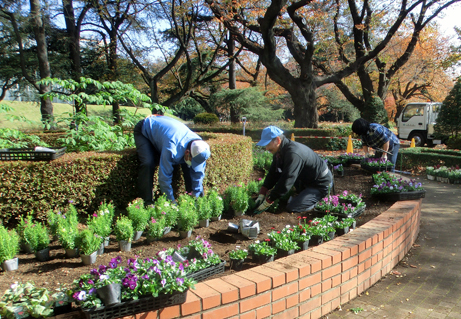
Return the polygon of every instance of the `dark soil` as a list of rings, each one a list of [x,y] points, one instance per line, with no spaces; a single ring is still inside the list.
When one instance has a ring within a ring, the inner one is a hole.
[[[84,266],[79,258],[66,258],[63,250],[57,241],[52,242],[50,254],[51,260],[44,262],[38,262],[33,254],[19,253],[19,270],[12,272],[0,272],[0,292],[4,291],[15,281],[21,282],[32,281],[38,286],[50,289],[71,284],[73,280],[101,264],[107,265],[111,258],[120,255],[124,261],[136,255],[142,258],[154,256],[160,249],[174,247],[178,244],[187,244],[189,239],[179,239],[177,232],[172,231],[159,241],[149,244],[145,243],[145,236],[133,243],[131,252],[120,252],[113,236],[109,246],[105,248],[105,253],[97,257],[96,265]],[[217,277],[230,274],[235,271],[229,269],[229,262],[228,253],[236,247],[247,248],[253,241],[240,234],[227,232],[228,222],[238,224],[240,218],[250,219],[259,221],[261,229],[258,239],[265,239],[272,228],[281,229],[287,225],[293,225],[298,223],[297,217],[302,214],[287,213],[282,205],[277,214],[265,212],[255,217],[244,216],[240,217],[224,216],[221,221],[211,222],[209,228],[197,228],[193,231],[192,238],[200,235],[211,243],[213,251],[227,261],[226,272],[213,276]],[[361,193],[367,206],[365,212],[357,218],[358,225],[363,224],[389,208],[394,203],[375,201],[370,195],[370,189],[372,185],[372,176],[358,167],[345,167],[345,177],[335,177],[335,190],[337,194],[345,190],[357,194]],[[243,270],[256,266],[250,259],[244,265]],[[313,213],[302,215],[307,216],[309,220],[317,216]],[[262,177],[260,172],[255,172],[253,178]]]

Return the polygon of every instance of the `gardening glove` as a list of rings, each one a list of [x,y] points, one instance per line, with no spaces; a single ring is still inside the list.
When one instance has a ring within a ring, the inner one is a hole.
[[[267,210],[272,204],[272,201],[270,204],[266,198],[263,203],[254,211],[254,215],[257,215]]]
[[[263,194],[259,194],[259,195],[255,202],[255,207],[256,207],[260,206],[263,202],[266,196]]]

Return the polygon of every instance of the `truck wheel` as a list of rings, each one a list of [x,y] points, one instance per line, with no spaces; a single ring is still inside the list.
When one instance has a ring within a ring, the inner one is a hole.
[[[413,137],[415,140],[415,145],[416,147],[420,147],[424,146],[425,142],[425,140],[424,136],[420,133],[414,133],[410,135],[409,140],[410,140],[410,142]]]

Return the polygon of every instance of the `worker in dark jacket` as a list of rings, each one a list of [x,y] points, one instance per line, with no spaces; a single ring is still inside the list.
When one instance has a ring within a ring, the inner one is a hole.
[[[196,197],[203,195],[203,186],[202,184],[205,173],[206,161],[210,155],[210,150],[209,145],[182,123],[168,116],[158,116],[152,115],[137,123],[134,129],[134,137],[140,165],[137,185],[140,196],[144,201],[145,205],[149,205],[153,203],[153,196],[152,192],[153,184],[153,178],[155,167],[159,165],[158,179],[161,192],[165,194],[168,199],[175,201],[172,185],[173,170],[175,165],[181,165],[184,176],[186,191]]]
[[[258,198],[256,202],[259,206],[254,213],[257,214],[267,210],[275,200],[288,193],[294,185],[298,194],[289,202],[287,208],[291,212],[302,212],[312,210],[315,204],[328,194],[330,186],[332,188],[333,177],[325,162],[311,149],[305,145],[290,140],[285,137],[282,130],[274,126],[269,126],[264,129],[260,140],[256,145],[265,147],[265,149],[273,154],[273,161],[265,180],[260,190]]]

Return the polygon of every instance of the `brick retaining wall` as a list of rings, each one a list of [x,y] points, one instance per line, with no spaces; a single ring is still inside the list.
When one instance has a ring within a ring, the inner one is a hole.
[[[391,270],[408,252],[418,235],[421,211],[421,200],[396,202],[390,209],[352,232],[313,248],[254,268],[216,279],[207,280],[196,285],[196,289],[188,292],[186,303],[147,313],[138,314],[135,319],[166,319],[173,318],[206,319],[238,318],[242,319],[271,318],[304,318],[315,319],[332,311],[340,305],[349,301],[366,290]]]

